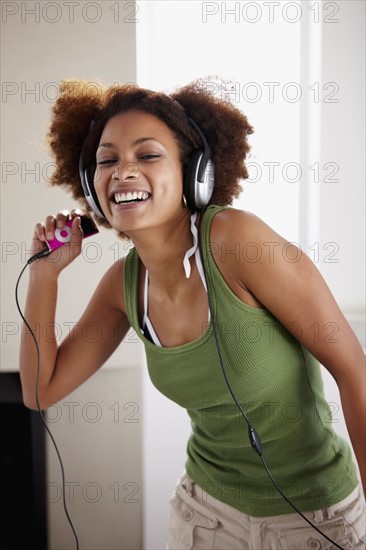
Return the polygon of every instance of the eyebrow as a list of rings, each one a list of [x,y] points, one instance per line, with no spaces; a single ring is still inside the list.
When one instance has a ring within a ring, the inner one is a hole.
[[[143,137],[136,140],[132,143],[132,146],[136,146],[141,144],[147,141],[152,140],[158,142],[156,143],[161,143],[153,137]],[[101,147],[112,148],[116,148],[116,145],[110,142],[105,142],[107,143],[102,143],[98,146],[98,150]]]

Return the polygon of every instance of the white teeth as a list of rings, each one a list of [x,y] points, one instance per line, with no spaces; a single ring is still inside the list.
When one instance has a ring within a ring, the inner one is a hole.
[[[149,193],[141,191],[133,191],[135,192],[119,193],[115,193],[114,198],[116,203],[127,202],[139,199],[140,200],[145,200],[149,197]]]

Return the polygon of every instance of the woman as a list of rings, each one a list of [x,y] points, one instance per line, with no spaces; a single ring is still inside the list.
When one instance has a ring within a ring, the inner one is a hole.
[[[135,247],[126,258],[118,261],[104,275],[71,337],[60,343],[40,340],[39,402],[43,408],[62,399],[101,367],[132,326],[144,342],[152,382],[167,396],[186,408],[192,420],[192,433],[188,443],[186,467],[171,500],[168,548],[330,548],[330,542],[295,512],[275,488],[246,434],[247,430],[225,382],[223,370],[238,401],[262,440],[263,454],[274,478],[294,505],[326,535],[342,548],[364,548],[365,539],[364,504],[349,446],[334,433],[329,422],[329,410],[323,394],[319,360],[337,380],[347,425],[364,486],[366,481],[365,432],[364,353],[327,286],[310,259],[254,215],[227,207],[240,190],[239,180],[248,176],[244,161],[249,148],[247,137],[253,131],[245,116],[228,102],[222,102],[205,91],[198,80],[169,96],[131,86],[118,86],[102,91],[79,81],[64,81],[54,108],[49,140],[57,167],[51,183],[67,187],[89,212],[79,176],[79,156],[89,173],[81,175],[95,191],[94,207],[100,223],[131,239]],[[82,250],[79,212],[61,212],[36,225],[31,249],[36,254],[70,216],[73,220],[71,241],[60,249],[56,260],[45,258],[32,262],[25,315],[30,324],[54,323],[58,276]],[[198,209],[186,179],[206,138],[210,148],[215,174],[214,190],[207,208]],[[25,405],[35,409],[36,354],[32,340],[24,338],[21,347],[21,377]],[[96,345],[82,339],[84,325],[98,321],[102,337]]]

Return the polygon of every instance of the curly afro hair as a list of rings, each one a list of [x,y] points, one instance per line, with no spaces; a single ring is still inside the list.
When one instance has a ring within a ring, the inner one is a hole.
[[[212,150],[212,159],[215,166],[215,182],[214,191],[209,204],[230,205],[242,190],[239,180],[248,178],[248,172],[244,162],[250,147],[246,136],[254,132],[245,115],[228,101],[219,99],[207,90],[206,81],[199,79],[175,91],[170,95],[141,88],[133,84],[117,85],[106,87],[100,83],[77,80],[63,80],[59,87],[59,95],[52,110],[52,118],[47,138],[56,167],[50,179],[51,185],[61,186],[69,190],[86,212],[92,212],[84,196],[79,175],[79,158],[83,145],[86,164],[95,164],[95,156],[101,135],[108,120],[117,114],[132,109],[144,111],[154,115],[163,121],[173,132],[178,142],[183,170],[186,166],[193,151],[201,147],[199,136],[189,123],[187,115],[195,121],[203,132]],[[111,227],[106,219],[96,218],[96,222],[106,227]],[[184,110],[174,101],[178,101]]]

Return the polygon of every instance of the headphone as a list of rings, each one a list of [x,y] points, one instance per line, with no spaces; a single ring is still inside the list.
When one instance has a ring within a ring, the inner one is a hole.
[[[212,152],[208,143],[203,133],[196,122],[186,114],[190,124],[196,131],[200,138],[202,144],[202,148],[194,151],[190,157],[183,178],[183,193],[185,197],[188,208],[193,212],[206,206],[211,198],[214,187],[214,165],[211,159]],[[105,218],[94,187],[94,178],[96,170],[96,163],[86,165],[84,160],[85,154],[85,139],[79,159],[79,171],[80,179],[85,198],[93,212],[100,218]],[[183,107],[178,101],[174,100],[173,101],[185,112]],[[89,132],[94,124],[92,120]]]

